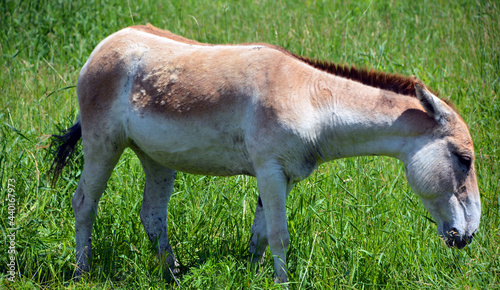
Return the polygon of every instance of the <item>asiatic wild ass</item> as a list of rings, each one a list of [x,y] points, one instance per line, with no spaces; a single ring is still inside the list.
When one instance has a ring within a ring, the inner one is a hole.
[[[468,128],[455,110],[428,90],[424,84],[415,78],[316,61],[295,55],[282,48],[268,44],[216,45],[198,43],[148,25],[129,27],[109,36],[97,46],[81,70],[77,87],[80,116],[75,125],[59,138],[61,142],[53,167],[55,181],[81,137],[84,151],[84,168],[72,201],[75,217],[77,274],[88,270],[91,258],[91,231],[99,200],[113,169],[124,149],[129,146],[138,156],[145,172],[145,186],[140,216],[146,232],[161,257],[173,268],[176,262],[167,235],[167,208],[177,170],[197,174],[225,176],[243,174],[257,177],[259,193],[249,250],[253,255],[253,262],[259,261],[268,245],[273,255],[277,280],[287,282],[286,256],[289,240],[287,227],[285,199],[296,183],[309,176],[318,165],[330,160],[359,155],[383,155],[397,158],[404,163],[408,182],[437,223],[437,230],[448,246],[461,248],[470,243],[479,226],[481,207],[474,166],[474,149]]]

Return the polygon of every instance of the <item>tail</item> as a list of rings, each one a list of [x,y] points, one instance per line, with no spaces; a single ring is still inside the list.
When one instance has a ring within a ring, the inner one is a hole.
[[[51,150],[55,156],[54,160],[51,166],[50,170],[52,177],[51,182],[53,186],[60,176],[64,167],[66,166],[75,151],[76,146],[78,142],[82,137],[82,133],[80,120],[78,120],[73,126],[66,130],[61,131],[62,135],[52,135],[53,142],[50,144]]]

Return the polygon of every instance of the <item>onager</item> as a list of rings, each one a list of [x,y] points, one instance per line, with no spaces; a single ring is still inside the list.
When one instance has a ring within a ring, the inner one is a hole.
[[[89,269],[92,254],[91,231],[100,198],[116,163],[126,147],[131,148],[139,158],[145,173],[145,186],[140,217],[148,237],[155,246],[160,258],[174,269],[176,261],[167,236],[167,209],[177,170],[195,174],[229,176],[243,174],[257,177],[259,193],[249,249],[254,263],[259,261],[268,245],[272,253],[277,281],[287,282],[286,254],[289,242],[285,201],[295,184],[309,176],[319,165],[329,160],[362,155],[383,155],[397,158],[404,163],[408,182],[437,223],[437,230],[448,246],[462,248],[470,243],[479,226],[481,207],[474,166],[474,148],[468,128],[455,109],[436,96],[420,81],[415,78],[317,61],[296,55],[282,48],[267,44],[217,45],[200,43],[148,25],[125,28],[109,36],[97,46],[81,70],[77,86],[80,115],[78,121],[62,136],[57,136],[61,144],[53,164],[54,180],[58,177],[81,137],[84,153],[84,168],[72,202],[75,217],[77,277]]]

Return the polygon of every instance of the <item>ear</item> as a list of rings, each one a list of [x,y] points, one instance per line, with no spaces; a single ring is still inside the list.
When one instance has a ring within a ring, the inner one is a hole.
[[[436,96],[427,90],[423,84],[419,82],[415,83],[415,88],[417,97],[424,108],[428,115],[435,119],[439,124],[443,124],[449,120],[452,114],[452,112],[448,106],[440,99]]]

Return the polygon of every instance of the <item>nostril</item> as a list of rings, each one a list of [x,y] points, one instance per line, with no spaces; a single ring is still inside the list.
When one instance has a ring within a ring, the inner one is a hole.
[[[448,247],[454,247],[460,249],[464,248],[467,245],[471,243],[476,233],[476,231],[473,232],[473,233],[461,235],[457,228],[455,227],[451,227],[446,233],[445,237],[445,241]]]

